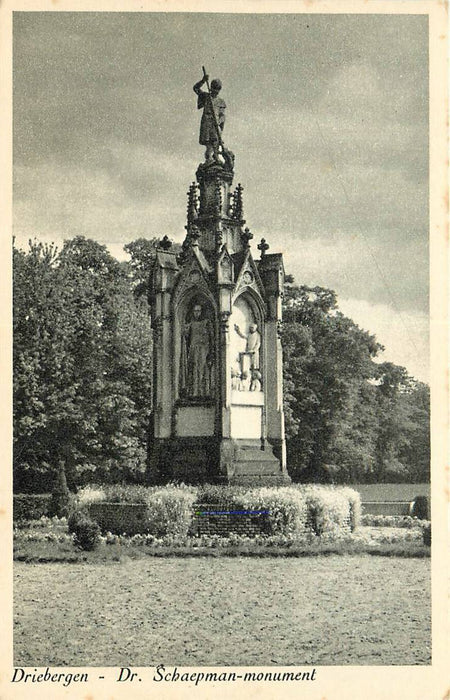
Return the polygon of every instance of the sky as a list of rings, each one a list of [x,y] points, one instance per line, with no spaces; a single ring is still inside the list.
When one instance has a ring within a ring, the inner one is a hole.
[[[285,267],[297,283],[335,289],[341,310],[386,346],[379,360],[399,363],[420,381],[429,381],[428,292],[428,30],[426,15],[127,13],[18,12],[14,17],[13,50],[14,122],[14,232],[18,245],[25,248],[29,237],[56,243],[80,234],[106,245],[113,255],[124,260],[123,245],[140,237],[168,236],[181,243],[185,233],[186,191],[204,154],[198,140],[200,117],[192,87],[201,77],[204,64],[211,78],[220,77],[227,106],[224,142],[235,154],[235,181],[244,184],[244,215],[256,241],[265,236],[272,252],[284,252]]]

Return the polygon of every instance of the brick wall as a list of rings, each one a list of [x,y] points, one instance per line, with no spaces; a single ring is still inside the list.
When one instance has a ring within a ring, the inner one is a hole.
[[[269,534],[270,528],[267,514],[234,514],[230,513],[217,515],[216,512],[232,511],[237,509],[223,504],[196,504],[194,507],[194,515],[190,531],[192,535],[217,535],[225,537],[232,533],[253,537],[258,534]]]
[[[115,534],[126,534],[130,535],[146,533],[145,523],[146,505],[142,504],[114,503],[100,502],[90,504],[88,507],[90,517],[97,522],[101,529],[104,533],[109,531]]]
[[[223,512],[237,510],[235,507],[224,504],[203,504],[194,504],[192,523],[188,533],[193,536],[214,535],[225,537],[232,533],[253,537],[259,534],[271,534],[271,529],[268,514],[238,514]],[[89,516],[97,522],[104,533],[109,531],[115,534],[144,534],[148,531],[145,524],[146,516],[146,506],[142,504],[134,504],[101,502],[88,505]],[[314,530],[313,523],[310,519],[305,525],[305,533]],[[350,534],[350,519],[340,531]]]

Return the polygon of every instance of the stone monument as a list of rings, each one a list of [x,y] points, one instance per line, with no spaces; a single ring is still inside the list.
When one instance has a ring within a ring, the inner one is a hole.
[[[282,351],[279,333],[281,320],[284,271],[281,253],[270,254],[264,238],[259,245],[260,259],[254,260],[251,249],[252,233],[244,225],[242,185],[233,188],[234,156],[225,146],[222,137],[225,121],[225,102],[219,95],[222,85],[217,79],[210,82],[204,70],[203,79],[194,86],[198,108],[203,109],[199,142],[206,146],[205,161],[199,165],[188,195],[186,234],[180,255],[173,252],[167,236],[160,242],[151,276],[150,299],[154,340],[154,386],[149,458],[149,480],[153,482],[171,481],[264,484],[284,483],[290,481],[286,468],[282,381]],[[207,91],[201,89],[206,82]]]

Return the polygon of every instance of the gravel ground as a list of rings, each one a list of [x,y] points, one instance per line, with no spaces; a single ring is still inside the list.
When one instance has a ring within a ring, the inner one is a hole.
[[[329,556],[303,559],[209,558],[123,560],[112,564],[15,564],[14,664],[24,666],[88,666],[223,665],[410,665],[431,663],[430,560],[358,556]]]

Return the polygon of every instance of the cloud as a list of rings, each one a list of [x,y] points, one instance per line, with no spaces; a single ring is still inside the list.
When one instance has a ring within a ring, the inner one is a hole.
[[[405,312],[399,313],[391,307],[381,304],[371,304],[365,300],[351,299],[339,299],[339,307],[342,312],[354,320],[360,327],[375,334],[378,341],[385,346],[385,350],[376,360],[382,362],[388,361],[406,367],[411,375],[423,382],[429,382],[430,373],[429,358],[429,319],[427,314],[418,312]]]
[[[151,237],[165,234],[182,236],[186,209],[184,192],[175,203],[167,186],[167,180],[176,164],[165,155],[158,158],[152,152],[152,162],[155,167],[142,168],[143,154],[141,149],[124,149],[118,144],[116,152],[112,148],[109,158],[116,163],[116,167],[83,168],[54,161],[43,163],[38,169],[22,166],[16,168],[15,185],[14,232],[19,243],[35,236],[57,241],[81,234],[103,243],[128,242],[142,236]],[[186,173],[187,186],[190,179]],[[48,186],[56,182],[58,186]]]
[[[244,183],[244,214],[255,236],[267,237],[273,251],[284,249],[287,270],[300,282],[334,288],[340,298],[365,300],[369,309],[381,306],[403,315],[428,312],[428,90],[427,17],[418,15],[373,15],[185,13],[14,13],[14,104],[15,232],[20,242],[35,235],[56,240],[82,233],[116,250],[135,237],[168,235],[180,241],[184,235],[186,192],[203,152],[197,141],[200,118],[191,85],[201,77],[201,64],[222,80],[227,109],[225,142],[236,154],[236,181]]]

